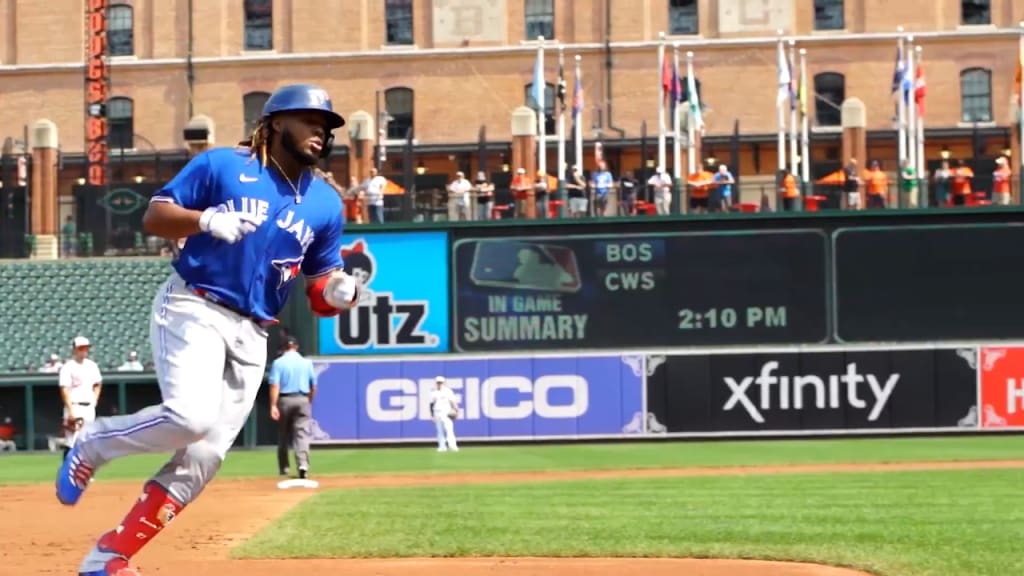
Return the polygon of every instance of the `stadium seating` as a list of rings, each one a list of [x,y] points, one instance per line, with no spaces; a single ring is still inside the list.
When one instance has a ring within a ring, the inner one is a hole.
[[[130,350],[137,350],[143,363],[151,360],[148,329],[150,305],[157,289],[169,274],[169,258],[86,258],[54,261],[6,261],[0,264],[0,372],[22,372],[28,368],[37,369],[53,352],[65,359],[70,355],[71,339],[77,335],[87,336],[92,342],[92,357],[104,371],[114,369],[125,361]]]

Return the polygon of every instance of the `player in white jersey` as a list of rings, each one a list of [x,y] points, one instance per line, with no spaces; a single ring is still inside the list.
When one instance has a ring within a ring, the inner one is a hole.
[[[438,451],[443,452],[449,450],[458,451],[457,441],[454,431],[453,419],[458,415],[458,403],[454,393],[446,384],[443,375],[435,378],[436,389],[431,392],[431,408],[437,432]]]
[[[91,345],[87,338],[80,336],[73,338],[73,358],[63,365],[59,372],[59,383],[63,405],[63,419],[65,434],[65,445],[63,453],[65,457],[76,439],[80,428],[86,424],[95,420],[96,408],[101,392],[102,378],[98,365],[88,357]]]

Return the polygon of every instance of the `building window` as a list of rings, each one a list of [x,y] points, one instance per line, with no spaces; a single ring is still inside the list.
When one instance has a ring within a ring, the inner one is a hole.
[[[545,128],[546,134],[554,134],[556,130],[554,115],[554,85],[550,83],[545,83],[544,100]],[[525,86],[525,105],[530,108],[536,111],[538,107],[534,100],[532,93],[533,89],[533,83],[531,82]],[[571,96],[567,101],[567,106],[571,106]]]
[[[693,35],[699,32],[698,17],[697,0],[670,0],[669,5],[669,30],[671,35]]]
[[[387,139],[406,139],[408,130],[414,126],[414,91],[409,88],[399,87],[385,90],[385,107],[387,114],[391,117],[387,125]]]
[[[390,45],[410,45],[414,44],[413,31],[413,13],[412,0],[386,0],[385,5],[386,29],[386,43]]]
[[[273,33],[272,0],[244,0],[245,35],[245,50],[273,50]]]
[[[961,25],[991,25],[991,0],[961,0]]]
[[[108,136],[108,148],[113,149],[134,149],[134,141],[133,100],[125,97],[116,97],[110,99],[107,104]]]
[[[526,40],[536,40],[539,36],[543,36],[546,40],[555,38],[554,27],[554,11],[553,0],[526,0],[525,5],[525,34]]]
[[[130,56],[134,54],[133,8],[129,5],[119,4],[108,7],[107,35],[109,56]]]
[[[271,95],[265,92],[251,92],[243,95],[244,130],[243,139],[248,139],[252,134],[261,118],[264,105]]]
[[[814,30],[840,30],[844,29],[844,0],[814,0]]]
[[[816,125],[822,127],[841,126],[841,106],[845,99],[845,79],[842,74],[830,72],[814,75],[815,115]]]
[[[962,122],[970,123],[979,122],[992,122],[991,71],[986,69],[972,68],[963,71],[960,76],[961,94]]]

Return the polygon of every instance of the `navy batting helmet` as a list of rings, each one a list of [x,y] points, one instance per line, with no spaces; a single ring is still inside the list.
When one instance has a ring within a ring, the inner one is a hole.
[[[296,111],[313,111],[323,113],[326,120],[327,140],[321,152],[321,156],[325,157],[330,153],[330,149],[333,142],[333,136],[330,131],[346,125],[343,117],[333,110],[332,103],[326,91],[316,86],[308,84],[293,84],[278,88],[267,100],[262,111],[262,117],[267,118],[278,113]]]

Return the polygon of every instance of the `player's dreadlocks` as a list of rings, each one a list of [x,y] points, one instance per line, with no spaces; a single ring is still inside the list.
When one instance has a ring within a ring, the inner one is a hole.
[[[262,166],[267,167],[270,130],[270,125],[261,119],[256,125],[248,140],[241,141],[238,145],[250,148],[251,152],[251,158],[256,159],[257,155]]]

